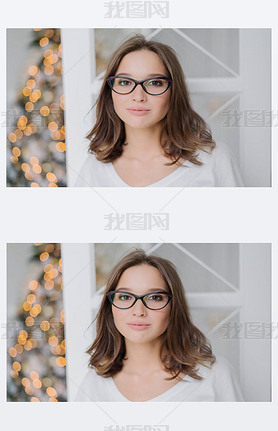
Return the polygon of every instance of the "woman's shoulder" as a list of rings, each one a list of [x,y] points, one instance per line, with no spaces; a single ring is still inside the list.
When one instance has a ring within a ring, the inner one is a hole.
[[[96,153],[88,153],[84,162],[82,166],[82,169],[88,169],[95,168],[99,167],[100,168],[105,165],[104,163],[98,160],[95,154]]]
[[[105,182],[106,174],[108,173],[110,164],[99,161],[94,153],[89,153],[86,158],[78,174],[77,180],[75,184],[76,187],[91,187],[106,186]]]
[[[215,362],[210,369],[203,365],[200,367],[198,373],[203,379],[205,385],[214,388],[216,396],[216,400],[221,401],[245,401],[243,396],[235,369],[229,361],[225,358],[218,355]]]
[[[203,151],[199,151],[198,158],[202,163],[203,171],[206,175],[214,177],[214,186],[223,187],[243,186],[244,185],[239,168],[237,159],[234,153],[226,143],[220,142],[216,142],[214,149],[210,152]]]
[[[222,373],[223,372],[227,373],[226,372],[230,370],[231,365],[228,360],[221,356],[217,356],[215,361],[211,366],[209,362],[206,362],[203,366],[202,364],[198,365],[197,370],[198,368],[198,373],[202,378],[206,379],[214,375],[218,375]]]
[[[105,379],[97,374],[95,368],[89,368],[86,373],[79,387],[78,393],[77,394],[76,401],[91,401],[96,399],[96,394],[102,392],[102,387],[104,382],[105,384]]]
[[[212,163],[219,160],[223,161],[223,157],[225,159],[229,159],[234,157],[234,155],[232,151],[229,146],[225,143],[221,141],[217,141],[215,144],[214,148],[210,151],[209,151],[205,149],[201,151],[199,151],[198,158],[201,161],[207,163],[209,162]]]
[[[96,382],[103,378],[102,377],[98,375],[95,368],[88,367],[87,371],[83,379],[83,382],[86,383],[86,381],[89,385],[93,382]]]

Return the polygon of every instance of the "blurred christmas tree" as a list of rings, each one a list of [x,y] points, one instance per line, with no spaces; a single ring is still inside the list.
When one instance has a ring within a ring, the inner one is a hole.
[[[17,103],[7,117],[8,135],[7,186],[29,186],[34,187],[47,186],[51,187],[66,186],[66,154],[64,118],[64,103],[62,83],[62,54],[60,29],[34,29],[32,46],[37,47],[39,60],[37,65],[31,64],[28,70],[29,75],[23,89],[19,92]]]
[[[8,329],[9,348],[8,353],[8,391],[7,395],[8,401],[29,401],[33,402],[44,401],[66,401],[66,368],[64,330],[64,316],[62,292],[62,273],[61,252],[59,244],[35,244],[32,263],[37,265],[38,278],[30,280],[28,284],[25,302],[21,305],[15,322],[9,322]]]

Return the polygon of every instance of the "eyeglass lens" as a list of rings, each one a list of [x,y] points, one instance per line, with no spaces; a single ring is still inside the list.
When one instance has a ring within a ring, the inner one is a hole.
[[[159,293],[153,293],[146,295],[143,298],[143,299],[149,309],[158,309],[162,308],[168,304],[169,298],[167,294]],[[112,295],[112,301],[115,306],[123,309],[131,307],[135,302],[136,298],[132,295],[128,293],[118,292],[117,292]]]
[[[155,79],[151,79],[144,82],[143,85],[146,90],[149,94],[158,95],[164,92],[165,92],[169,85],[169,84],[168,80],[161,78],[157,78]],[[112,84],[113,90],[115,90],[117,93],[124,94],[130,93],[134,88],[136,84],[131,80],[127,78],[126,78],[117,77],[112,80]]]

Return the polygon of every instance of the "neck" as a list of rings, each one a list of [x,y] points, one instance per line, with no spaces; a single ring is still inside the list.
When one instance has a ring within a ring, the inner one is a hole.
[[[160,136],[161,128],[159,124],[151,128],[143,129],[137,129],[131,128],[126,125],[126,140],[127,144],[123,148],[123,155],[128,158],[135,158],[141,160],[151,159],[158,156],[161,156],[163,153],[160,142]]]
[[[160,358],[160,352],[161,340],[159,339],[149,343],[143,344],[128,342],[130,341],[126,340],[126,355],[127,359],[124,362],[124,370],[128,373],[132,373],[142,375],[146,375],[158,370],[161,371],[162,365]]]

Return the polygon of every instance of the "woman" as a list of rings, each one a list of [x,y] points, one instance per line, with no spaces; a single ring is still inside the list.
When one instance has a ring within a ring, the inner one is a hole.
[[[96,123],[87,137],[90,141],[89,155],[79,174],[76,186],[109,186],[116,187],[131,186],[135,187],[154,186],[206,187],[223,186],[244,186],[234,156],[224,144],[215,143],[205,122],[192,108],[182,69],[174,51],[168,46],[152,40],[148,41],[141,35],[136,35],[125,42],[115,51],[108,64],[104,81],[96,105]]]
[[[147,256],[143,250],[136,250],[125,257],[117,264],[109,275],[107,285],[97,318],[97,334],[95,340],[87,352],[90,356],[90,368],[79,390],[77,401],[232,401],[243,401],[243,397],[233,370],[225,359],[215,358],[205,337],[192,323],[182,283],[174,266],[168,261],[159,257]]]

